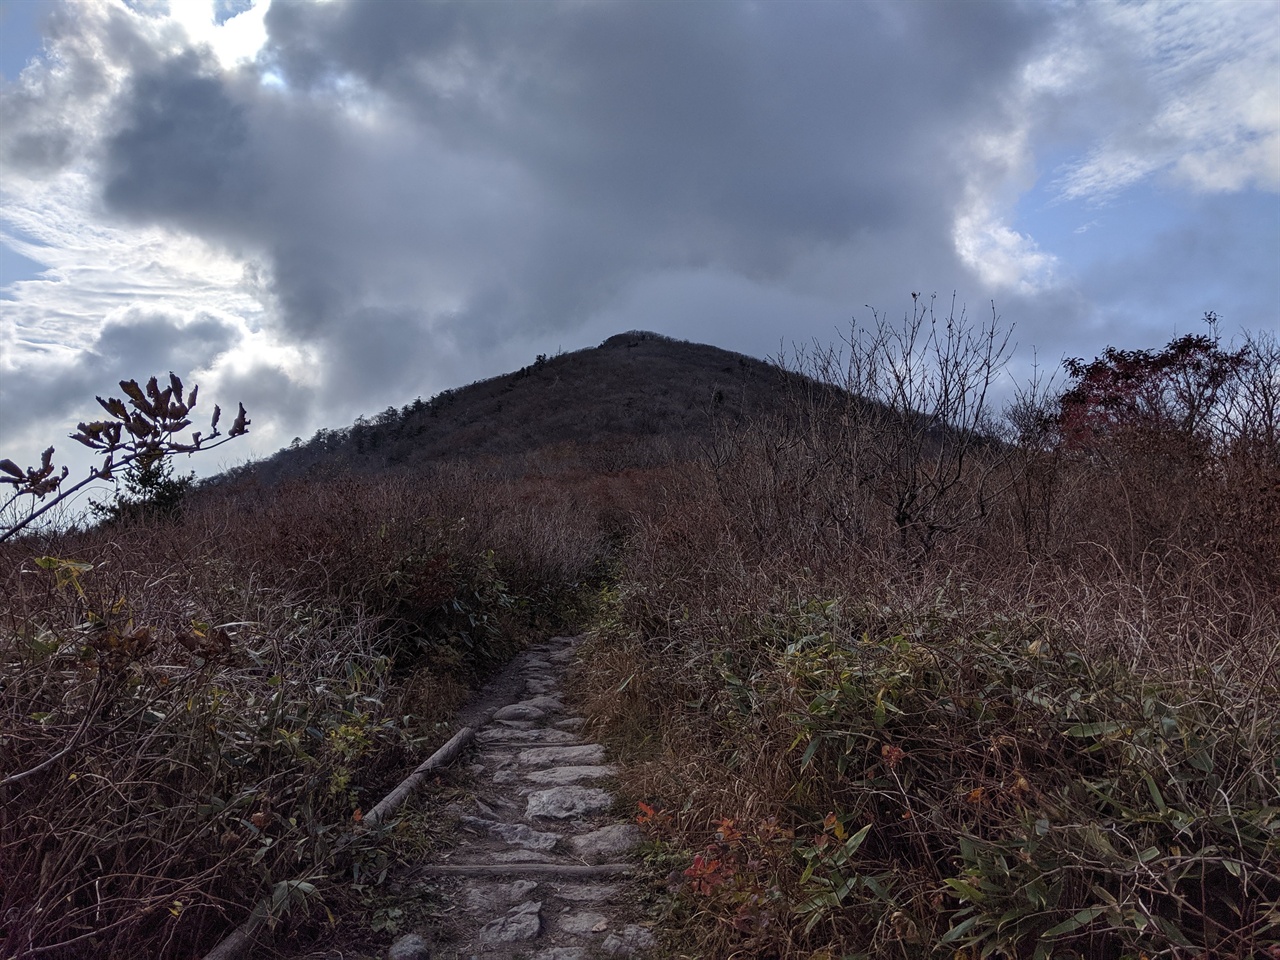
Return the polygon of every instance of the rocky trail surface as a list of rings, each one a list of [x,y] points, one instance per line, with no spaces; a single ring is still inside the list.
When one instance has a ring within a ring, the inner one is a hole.
[[[614,812],[616,800],[608,785],[616,770],[606,762],[606,749],[582,736],[583,719],[568,711],[561,696],[565,671],[574,654],[575,639],[560,636],[521,654],[462,720],[477,727],[472,753],[459,762],[471,778],[469,795],[445,808],[458,825],[457,843],[431,861],[416,865],[400,878],[400,883],[432,883],[451,906],[442,930],[404,935],[391,946],[387,960],[594,960],[611,957],[654,957],[654,934],[640,922],[627,852],[641,839],[636,826]]]

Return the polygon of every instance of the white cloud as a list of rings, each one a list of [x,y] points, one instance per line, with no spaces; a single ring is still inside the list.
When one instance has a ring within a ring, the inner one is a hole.
[[[953,230],[953,239],[959,257],[992,292],[1031,295],[1053,285],[1057,278],[1058,258],[1048,252],[1041,250],[1034,239],[1009,227],[1001,215],[979,196],[975,195],[955,215]]]
[[[970,134],[957,152],[957,166],[966,171],[966,189],[952,216],[952,235],[958,255],[982,282],[997,291],[1032,293],[1063,282],[1062,263],[1014,223],[1018,202],[1046,172],[1037,168],[1046,156],[1075,155],[1056,171],[1058,199],[1102,202],[1159,174],[1193,193],[1280,189],[1280,24],[1274,3],[1226,2],[1092,3],[1061,7],[1055,30],[1029,57],[1017,85],[1006,91],[1001,110],[991,112],[991,125]]]
[[[180,0],[169,5],[169,18],[183,28],[192,42],[206,45],[212,50],[221,66],[229,70],[254,59],[267,41],[265,17],[272,0],[254,0],[250,8],[227,19],[221,24],[217,23],[217,0]]]
[[[1141,116],[1125,116],[1099,139],[1081,160],[1069,165],[1060,182],[1064,198],[1103,200],[1157,173],[1167,172],[1178,182],[1196,191],[1215,192],[1249,189],[1280,190],[1280,22],[1274,2],[1093,3],[1083,8],[1093,30],[1073,36],[1071,42],[1084,45],[1090,36],[1106,35],[1110,50],[1131,58],[1151,109]],[[1116,96],[1131,96],[1135,92],[1116,90]]]

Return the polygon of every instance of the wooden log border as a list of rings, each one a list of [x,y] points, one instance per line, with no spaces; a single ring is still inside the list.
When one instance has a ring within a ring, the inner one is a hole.
[[[394,814],[422,783],[430,772],[450,763],[473,741],[478,726],[483,726],[483,721],[475,726],[464,727],[420,765],[366,814],[361,821],[361,832],[377,827]],[[256,936],[269,917],[270,897],[260,901],[253,909],[249,918],[204,956],[204,960],[241,960],[256,943]],[[309,875],[293,882],[308,882]]]

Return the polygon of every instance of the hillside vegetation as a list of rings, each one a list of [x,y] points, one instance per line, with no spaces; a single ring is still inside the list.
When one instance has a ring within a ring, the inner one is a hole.
[[[360,814],[449,733],[448,720],[470,686],[532,636],[589,628],[574,688],[626,763],[622,783],[636,801],[670,956],[810,958],[885,957],[1271,957],[1280,932],[1280,433],[1280,350],[1269,336],[1228,349],[1210,335],[1069,364],[1061,390],[1032,385],[1004,416],[987,396],[1003,365],[1003,332],[917,303],[904,321],[853,329],[843,351],[793,357],[790,372],[718,350],[635,333],[326,434],[186,495],[179,510],[129,510],[95,530],[38,533],[0,545],[0,751],[0,956],[188,957],[210,947],[266,896],[282,933],[304,938],[328,927],[324,908],[360,910],[396,860],[431,837],[408,818],[378,834],[361,830]]]
[[[688,343],[641,330],[612,336],[597,348],[552,356],[541,355],[519,371],[441,393],[359,419],[346,430],[322,430],[263,461],[232,472],[231,477],[246,474],[265,480],[345,470],[366,473],[443,461],[483,462],[491,469],[510,473],[532,468],[525,458],[532,453],[541,462],[583,454],[586,468],[606,472],[631,467],[646,467],[692,456],[709,436],[713,423],[734,422],[779,409],[782,383],[795,377],[775,365],[712,346]]]

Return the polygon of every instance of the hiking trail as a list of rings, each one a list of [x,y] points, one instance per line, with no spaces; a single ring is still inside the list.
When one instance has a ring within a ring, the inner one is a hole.
[[[640,914],[626,854],[641,839],[638,827],[614,814],[615,796],[607,787],[617,770],[606,762],[605,748],[582,737],[583,719],[566,710],[560,690],[578,638],[556,637],[523,652],[491,682],[462,716],[462,722],[477,727],[472,751],[458,763],[470,776],[470,795],[445,807],[442,813],[458,821],[458,843],[430,860],[410,867],[398,877],[402,884],[429,882],[450,906],[449,915],[430,940],[416,933],[400,937],[392,946],[387,960],[596,960],[600,958],[650,956],[656,941],[649,927],[637,922]]]

